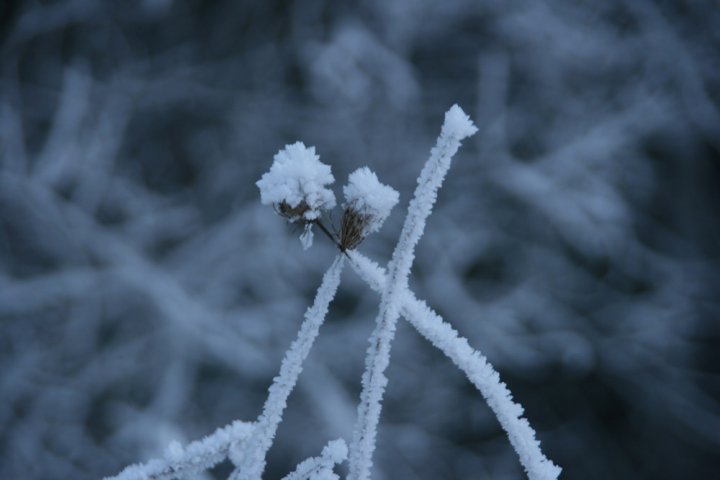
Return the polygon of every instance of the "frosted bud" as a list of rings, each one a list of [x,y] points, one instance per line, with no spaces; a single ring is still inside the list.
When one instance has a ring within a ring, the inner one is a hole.
[[[301,142],[297,142],[291,145],[287,145],[275,155],[269,172],[265,173],[256,184],[260,190],[262,203],[273,206],[279,214],[286,218],[290,223],[298,221],[306,222],[304,230],[300,237],[303,248],[308,249],[313,243],[312,222],[320,217],[322,210],[332,209],[336,203],[334,193],[324,186],[334,183],[334,179],[329,166],[320,162],[314,147],[307,147]]]
[[[334,193],[324,186],[334,183],[334,179],[329,166],[320,162],[314,147],[307,147],[301,142],[297,142],[291,145],[287,145],[276,154],[269,172],[265,173],[256,184],[260,190],[262,204],[271,205],[290,222],[300,221],[312,221],[318,219],[322,210],[333,208],[336,203]]]
[[[399,201],[399,193],[391,187],[380,183],[376,175],[368,167],[362,167],[350,174],[347,185],[343,189],[345,200],[344,206],[345,210],[343,217],[341,231],[341,245],[346,249],[351,249],[355,247],[369,234],[378,231],[390,213],[392,209]]]

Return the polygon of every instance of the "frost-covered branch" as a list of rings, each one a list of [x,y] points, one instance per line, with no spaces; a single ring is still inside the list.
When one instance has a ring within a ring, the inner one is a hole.
[[[313,304],[305,313],[305,319],[296,338],[287,351],[281,365],[280,372],[274,379],[261,414],[256,423],[251,442],[248,442],[248,447],[242,454],[240,464],[230,477],[233,480],[259,479],[265,467],[267,452],[270,448],[287,403],[287,399],[295,386],[303,367],[303,363],[308,355],[321,326],[325,319],[329,306],[337,291],[344,262],[344,256],[339,255],[324,275]]]
[[[106,480],[167,480],[186,477],[193,474],[201,473],[226,459],[232,449],[249,438],[255,425],[239,421],[235,421],[231,424],[217,430],[212,434],[200,440],[192,442],[183,448],[179,443],[171,443],[166,452],[164,458],[151,460],[143,464],[130,465],[115,477],[106,477]]]
[[[505,431],[522,464],[531,480],[553,480],[559,476],[561,469],[544,456],[534,431],[523,415],[522,406],[514,402],[511,393],[483,354],[471,347],[465,338],[461,337],[453,327],[446,322],[423,301],[417,299],[411,291],[405,290],[401,298],[401,314],[421,334],[450,359],[462,370],[483,396]],[[385,291],[388,279],[382,267],[356,251],[348,252],[353,268],[366,283],[375,291],[379,293]]]
[[[474,134],[478,130],[459,106],[455,105],[446,114],[440,135],[418,179],[418,183],[398,242],[389,265],[388,281],[381,295],[381,301],[375,329],[371,336],[366,358],[366,367],[362,380],[363,387],[350,455],[350,468],[349,479],[354,480],[364,480],[369,478],[382,399],[387,382],[384,372],[389,363],[390,347],[394,334],[403,295],[407,288],[409,274],[414,257],[414,249],[424,230],[426,220],[431,212],[437,197],[437,192],[443,181],[448,170],[453,156],[457,151],[463,139]]]
[[[343,439],[338,439],[328,443],[323,449],[320,456],[307,459],[300,463],[295,470],[283,478],[283,480],[334,480],[340,478],[332,472],[334,466],[343,462],[347,457],[347,445]]]

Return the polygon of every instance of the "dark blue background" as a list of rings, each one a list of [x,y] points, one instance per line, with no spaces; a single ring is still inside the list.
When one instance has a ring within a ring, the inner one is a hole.
[[[569,0],[296,2],[268,1],[3,1],[0,13],[0,478],[99,478],[161,453],[170,440],[192,441],[235,419],[252,420],[258,415],[269,384],[334,253],[323,237],[306,253],[296,239],[300,232],[261,205],[254,182],[269,168],[274,152],[297,139],[314,146],[337,178],[337,195],[349,172],[365,164],[401,193],[401,203],[381,231],[359,249],[384,264],[390,255],[416,180],[449,106],[458,102],[481,128],[455,160],[417,253],[411,287],[485,354],[498,369],[536,429],[546,454],[564,468],[563,479],[714,478],[720,465],[719,277],[720,233],[720,6],[717,1]],[[522,475],[516,456],[482,398],[442,355],[402,322],[394,344],[376,457],[376,479],[516,479]],[[351,436],[364,354],[379,299],[348,270],[271,450],[267,478],[279,478],[331,439]],[[210,473],[222,479],[230,470],[226,463]]]

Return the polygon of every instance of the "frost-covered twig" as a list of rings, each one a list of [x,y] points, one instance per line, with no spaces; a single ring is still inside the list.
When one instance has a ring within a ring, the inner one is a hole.
[[[230,477],[233,480],[259,479],[265,467],[267,452],[270,448],[287,403],[287,399],[292,391],[303,368],[302,364],[308,355],[321,326],[325,319],[330,303],[336,294],[344,261],[344,255],[338,255],[333,263],[324,275],[313,304],[305,313],[305,319],[296,338],[287,351],[281,365],[280,371],[270,388],[268,397],[263,408],[263,412],[258,419],[252,438],[246,449],[241,455],[240,464]]]
[[[295,470],[283,478],[283,480],[327,480],[338,479],[337,475],[332,472],[334,466],[343,462],[347,457],[347,445],[343,439],[338,439],[328,443],[323,449],[320,456],[307,459],[300,463]]]
[[[389,363],[390,345],[393,338],[403,296],[407,288],[408,278],[414,257],[414,249],[424,230],[426,220],[430,213],[437,197],[437,192],[444,179],[452,159],[463,139],[474,134],[478,130],[459,106],[454,105],[446,114],[440,135],[434,148],[418,179],[418,185],[408,211],[399,240],[389,265],[388,281],[381,295],[381,301],[375,329],[371,335],[362,382],[363,387],[350,454],[350,467],[349,480],[365,480],[369,477],[381,407],[381,401],[387,381],[384,372]]]
[[[505,431],[522,464],[531,480],[554,480],[560,475],[561,468],[553,464],[542,452],[534,431],[523,416],[523,407],[514,402],[511,393],[484,355],[470,346],[466,339],[460,336],[456,330],[410,291],[406,289],[402,295],[401,314],[410,323],[428,340],[448,357],[462,370],[483,396]],[[355,251],[349,252],[351,266],[372,289],[379,293],[386,289],[387,279],[384,269],[371,260]]]
[[[143,464],[130,465],[115,477],[106,477],[106,480],[167,480],[186,477],[193,474],[197,474],[214,466],[227,458],[231,449],[248,439],[253,431],[255,425],[239,421],[235,421],[231,424],[217,430],[212,434],[200,440],[192,442],[183,448],[179,443],[173,443],[168,447],[164,458],[151,460]]]

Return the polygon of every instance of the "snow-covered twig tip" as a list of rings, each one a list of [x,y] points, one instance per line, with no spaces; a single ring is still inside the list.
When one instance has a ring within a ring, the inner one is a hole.
[[[456,103],[446,112],[441,132],[441,136],[448,136],[453,137],[457,140],[462,140],[473,135],[477,132],[477,128],[467,114]]]

